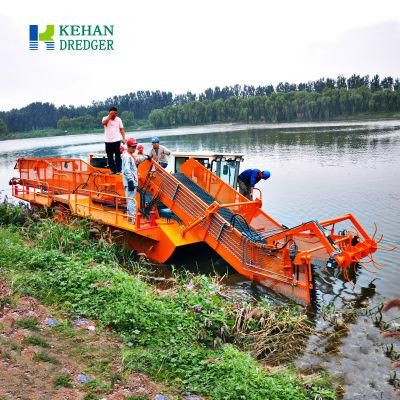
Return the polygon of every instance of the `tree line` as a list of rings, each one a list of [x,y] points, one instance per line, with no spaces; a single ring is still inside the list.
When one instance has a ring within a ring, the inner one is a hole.
[[[302,121],[321,121],[341,117],[345,117],[360,113],[391,112],[400,111],[400,90],[385,89],[373,92],[367,86],[355,89],[326,89],[321,92],[311,91],[275,92],[268,96],[258,96],[241,98],[237,97],[230,97],[226,99],[196,101],[178,106],[169,106],[163,109],[153,110],[149,116],[149,122],[156,128],[192,125],[220,122],[279,122]]]
[[[274,122],[292,121],[297,119],[312,120],[324,120],[335,117],[346,116],[360,112],[386,112],[399,111],[400,81],[389,76],[382,79],[377,75],[371,78],[354,74],[348,78],[340,75],[336,79],[324,78],[313,81],[297,83],[281,82],[276,85],[255,86],[251,85],[238,85],[210,88],[199,94],[190,92],[174,95],[170,92],[156,91],[139,91],[108,98],[103,101],[94,101],[88,106],[56,106],[50,103],[35,102],[23,108],[0,112],[0,136],[5,135],[9,132],[24,132],[38,129],[57,128],[65,131],[74,130],[85,130],[100,127],[100,120],[111,106],[116,106],[120,111],[126,126],[134,126],[136,121],[148,120],[155,127],[167,127],[188,124],[195,124],[236,121],[255,122],[261,121]]]
[[[71,131],[80,131],[94,129],[101,127],[100,122],[104,116],[108,115],[108,111],[99,111],[96,117],[89,114],[77,117],[73,117],[69,118],[65,116],[58,120],[57,124],[57,128],[66,132]],[[134,120],[133,113],[129,111],[124,111],[119,115],[123,121],[125,127],[129,128],[134,126]]]
[[[25,107],[8,111],[0,111],[0,120],[2,120],[8,132],[23,132],[42,129],[53,128],[57,128],[65,130],[69,128],[74,129],[78,129],[82,126],[88,129],[101,126],[99,121],[101,117],[107,114],[107,110],[112,106],[116,106],[121,112],[126,111],[136,120],[146,120],[150,112],[155,109],[162,108],[174,104],[172,93],[168,92],[154,91],[140,91],[120,96],[115,96],[102,101],[97,102],[93,101],[91,105],[87,106],[83,106],[63,105],[58,107],[50,103],[34,102]],[[2,131],[0,126],[0,136]],[[132,122],[129,119],[128,124]]]

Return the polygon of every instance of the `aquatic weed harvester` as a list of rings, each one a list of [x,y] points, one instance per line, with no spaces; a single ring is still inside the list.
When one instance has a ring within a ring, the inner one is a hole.
[[[373,257],[379,242],[376,238],[376,231],[371,237],[351,213],[323,221],[309,221],[293,227],[288,227],[278,222],[263,210],[261,197],[250,201],[235,190],[242,155],[201,153],[193,154],[183,154],[175,153],[173,170],[169,172],[153,161],[144,161],[138,166],[139,182],[137,198],[138,212],[135,225],[129,222],[126,212],[126,200],[121,176],[110,174],[93,160],[89,163],[80,159],[46,158],[18,158],[15,168],[19,175],[10,181],[13,196],[37,206],[56,208],[58,212],[100,221],[111,228],[124,232],[128,246],[154,262],[165,263],[178,248],[204,242],[239,273],[303,305],[307,305],[312,301],[314,290],[313,264],[323,262],[324,267],[340,271],[347,279],[349,270],[355,268],[364,262],[376,264]]]

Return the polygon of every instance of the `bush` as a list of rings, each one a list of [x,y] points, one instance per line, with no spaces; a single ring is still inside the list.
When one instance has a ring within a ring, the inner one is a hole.
[[[6,198],[0,205],[0,226],[14,225],[19,226],[23,225],[27,220],[29,216],[29,212],[27,207],[21,204],[18,206],[8,202]]]
[[[62,387],[70,388],[74,387],[73,386],[71,379],[71,376],[68,374],[63,374],[55,377],[53,381],[54,388],[57,390]]]

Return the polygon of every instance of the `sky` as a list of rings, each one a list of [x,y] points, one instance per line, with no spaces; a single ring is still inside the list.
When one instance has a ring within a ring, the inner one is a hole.
[[[365,1],[353,0],[246,0],[135,0],[120,2],[83,0],[55,1],[40,0],[32,1],[13,0],[0,10],[0,111],[19,108],[35,101],[50,102],[56,105],[88,105],[93,101],[140,90],[164,90],[179,94],[189,90],[198,93],[209,87],[242,84],[262,85],[284,81],[296,83],[326,77],[349,76],[354,73],[374,75],[400,77],[400,2],[396,0]],[[114,52],[72,52],[37,50],[29,50],[28,27],[31,23],[42,27],[48,24],[114,25]]]

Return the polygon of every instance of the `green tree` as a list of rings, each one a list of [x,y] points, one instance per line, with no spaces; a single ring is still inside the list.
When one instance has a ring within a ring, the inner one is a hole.
[[[329,89],[333,89],[335,88],[335,84],[336,84],[335,80],[330,78],[327,78],[326,81],[326,87]]]
[[[339,89],[347,89],[346,78],[344,76],[340,75],[337,77],[336,86]]]
[[[314,82],[314,89],[315,91],[320,93],[321,92],[325,89],[327,88],[326,83],[324,78],[322,78]]]
[[[391,89],[393,88],[393,84],[394,82],[392,77],[388,76],[389,77],[386,77],[382,80],[381,85],[383,89]]]
[[[375,75],[372,79],[370,83],[370,87],[371,91],[376,91],[381,90],[380,80],[379,75]]]
[[[0,136],[4,136],[8,133],[8,129],[6,124],[1,118],[0,121]]]
[[[123,111],[120,116],[122,120],[124,125],[128,127],[128,126],[132,126],[134,123],[134,117],[133,112],[129,111]]]
[[[164,126],[164,111],[160,109],[152,110],[149,116],[149,121],[155,128],[159,128]]]
[[[101,121],[103,117],[107,116],[108,115],[108,111],[104,110],[100,111],[99,111],[96,116],[96,120]]]
[[[288,93],[292,91],[296,91],[297,85],[295,84],[291,84],[287,82],[281,82],[277,85],[276,90],[276,92],[284,93]]]
[[[70,125],[69,124],[70,119],[65,116],[58,120],[57,125],[58,129],[65,131],[67,131]]]
[[[89,130],[94,128],[98,126],[97,121],[92,115],[86,115],[74,118],[70,118],[64,117],[59,120],[57,124],[58,128],[64,131],[75,130],[79,131],[84,130]]]

